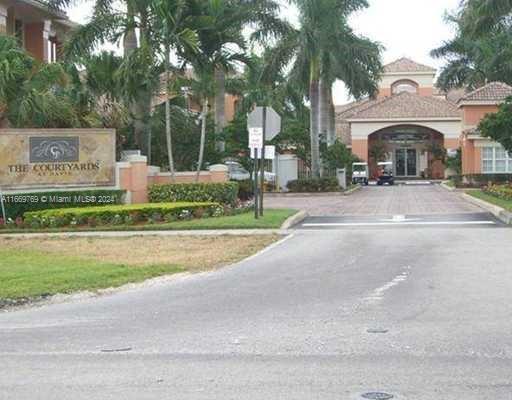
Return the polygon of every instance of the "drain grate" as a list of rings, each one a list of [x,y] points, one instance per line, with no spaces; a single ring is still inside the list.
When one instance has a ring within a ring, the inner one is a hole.
[[[389,400],[394,398],[394,396],[390,394],[382,392],[370,392],[368,393],[362,394],[361,398],[372,400]]]

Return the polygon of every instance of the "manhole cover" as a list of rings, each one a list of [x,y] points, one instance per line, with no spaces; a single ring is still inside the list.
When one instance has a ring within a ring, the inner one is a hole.
[[[362,395],[362,399],[363,398],[371,400],[386,400],[393,399],[394,396],[393,395],[381,392],[370,392]]]
[[[109,353],[124,352],[128,352],[132,350],[131,346],[126,348],[122,348],[110,349],[102,349],[101,352],[104,353]]]
[[[383,334],[388,333],[388,331],[387,329],[377,328],[369,328],[371,329],[367,329],[367,333],[376,334]]]

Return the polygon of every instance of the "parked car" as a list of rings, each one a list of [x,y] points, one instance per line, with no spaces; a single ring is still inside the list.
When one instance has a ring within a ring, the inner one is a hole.
[[[265,171],[264,174],[264,178],[265,182],[271,183],[275,183],[276,181],[276,174],[271,172]],[[257,174],[258,177],[261,176],[261,172],[259,170]],[[252,179],[252,175],[251,173],[251,177]]]
[[[244,168],[239,162],[233,161],[226,161],[225,164],[228,168],[228,173],[230,180],[241,181],[247,180],[251,179],[251,173]]]

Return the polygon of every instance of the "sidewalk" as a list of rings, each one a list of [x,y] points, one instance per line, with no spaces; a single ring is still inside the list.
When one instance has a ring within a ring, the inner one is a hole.
[[[131,237],[154,236],[164,237],[181,236],[248,236],[271,235],[287,235],[292,232],[287,229],[238,229],[234,230],[194,230],[172,231],[114,231],[74,232],[21,233],[9,234],[0,234],[0,238],[10,239],[45,238],[64,238],[85,237],[108,238],[120,238]]]

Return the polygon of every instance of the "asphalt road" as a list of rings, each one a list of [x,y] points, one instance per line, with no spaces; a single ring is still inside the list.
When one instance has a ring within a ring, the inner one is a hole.
[[[18,312],[0,314],[0,399],[137,399],[361,399],[363,393],[377,391],[394,395],[394,399],[512,399],[512,230],[503,227],[411,226],[402,229],[373,227],[316,231],[298,230],[292,237],[264,254],[218,273],[197,275],[154,287],[93,299]]]

